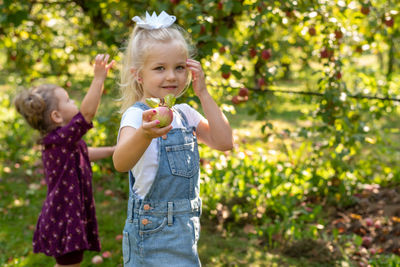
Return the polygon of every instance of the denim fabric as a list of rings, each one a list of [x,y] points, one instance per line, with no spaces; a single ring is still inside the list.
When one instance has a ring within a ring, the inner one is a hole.
[[[143,266],[150,267],[175,266],[173,267],[201,266],[197,250],[197,244],[200,233],[201,200],[199,196],[199,156],[196,136],[194,127],[189,127],[185,115],[178,110],[174,115],[180,115],[186,128],[174,128],[167,135],[167,139],[158,138],[159,150],[158,155],[159,165],[155,179],[144,199],[137,198],[132,190],[135,179],[129,171],[129,181],[130,187],[127,218],[123,232],[123,252],[124,266]],[[150,108],[143,103],[138,102],[134,105],[144,110]]]

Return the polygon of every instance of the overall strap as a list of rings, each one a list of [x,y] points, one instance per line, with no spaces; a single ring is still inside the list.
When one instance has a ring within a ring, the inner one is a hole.
[[[130,195],[134,196],[134,192],[132,190],[133,186],[135,182],[135,177],[133,175],[132,170],[129,170],[129,191]],[[133,104],[132,107],[136,107],[142,109],[142,110],[146,110],[150,108],[144,103],[138,101]]]
[[[189,122],[186,116],[183,111],[182,111],[178,108],[175,107],[175,105],[172,109],[180,116],[182,121],[183,121],[183,126],[184,124],[185,128],[188,128],[189,126]]]
[[[138,102],[140,101],[136,102],[135,102],[133,106],[134,107],[135,107],[139,108],[143,110],[147,110],[151,108],[150,107],[144,103],[142,102]]]

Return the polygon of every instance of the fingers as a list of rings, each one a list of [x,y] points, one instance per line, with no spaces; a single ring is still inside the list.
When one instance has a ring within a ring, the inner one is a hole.
[[[148,134],[146,135],[153,137],[151,138],[156,138],[162,136],[166,136],[169,131],[173,128],[172,125],[170,125],[160,128],[156,126],[160,123],[158,120],[154,120],[154,121],[147,122],[143,122],[142,126],[143,130]]]
[[[200,65],[200,62],[193,59],[188,58],[187,61],[188,64],[195,65]]]
[[[104,55],[105,54],[98,54],[95,59],[95,63],[97,64],[101,63],[102,59],[103,61]]]
[[[158,120],[154,120],[152,121],[143,121],[143,128],[145,129],[149,129],[157,127],[157,125],[161,122]]]
[[[110,55],[108,54],[98,54],[97,56],[96,54],[95,60],[95,64],[98,65],[103,65],[109,68],[113,65],[115,61],[114,60],[112,61],[107,65],[108,61],[110,57]]]
[[[173,128],[172,125],[167,125],[169,126],[166,126],[162,128],[156,128],[159,130],[157,131],[160,136],[166,136],[169,131]]]
[[[104,63],[107,63],[110,56],[108,55],[110,54],[106,54],[104,58]]]
[[[144,121],[148,122],[151,121],[152,117],[158,112],[154,109],[148,109],[150,110],[145,110],[142,115],[143,122]]]
[[[115,60],[113,60],[107,65],[106,66],[107,71],[108,70],[112,68],[115,64]]]
[[[189,59],[187,61],[187,66],[190,67],[188,68],[192,70],[201,71],[202,69],[201,64],[197,61]]]
[[[196,80],[201,77],[204,76],[203,70],[201,65],[200,62],[197,61],[192,59],[187,59],[187,65],[189,69],[192,73],[192,76],[193,80]]]

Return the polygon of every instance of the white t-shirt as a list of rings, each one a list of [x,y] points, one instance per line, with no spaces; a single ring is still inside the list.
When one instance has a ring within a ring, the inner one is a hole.
[[[135,166],[131,169],[132,173],[135,178],[135,183],[132,190],[140,197],[143,199],[153,183],[158,167],[158,143],[156,138],[152,140],[149,146]],[[142,116],[143,110],[137,107],[130,107],[123,113],[119,131],[124,127],[131,127],[138,129],[142,124]],[[199,123],[204,117],[198,112],[187,104],[176,104],[173,109],[178,109],[185,114],[188,121],[189,126],[193,126],[197,127]],[[183,128],[183,123],[180,115],[176,115],[177,111],[174,110],[173,122],[172,123],[173,128]]]

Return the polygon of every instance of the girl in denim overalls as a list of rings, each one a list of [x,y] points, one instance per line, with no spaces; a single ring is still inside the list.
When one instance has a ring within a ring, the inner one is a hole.
[[[127,218],[123,234],[123,252],[124,266],[201,266],[196,248],[200,230],[199,219],[201,212],[201,201],[199,197],[199,159],[197,139],[209,146],[222,151],[231,149],[233,145],[231,129],[227,120],[207,90],[203,71],[199,62],[189,58],[189,46],[183,30],[174,25],[175,17],[162,12],[159,16],[155,14],[142,19],[138,17],[132,18],[137,24],[130,37],[126,50],[121,74],[122,108],[123,112],[117,146],[113,158],[115,168],[122,172],[129,172],[129,181],[130,187]],[[160,121],[151,119],[156,112],[145,104],[145,98],[162,98],[168,94],[181,95],[191,80],[195,94],[199,97],[205,116],[205,118],[187,104],[180,104],[173,107],[173,120],[171,124],[161,128],[157,127]]]

